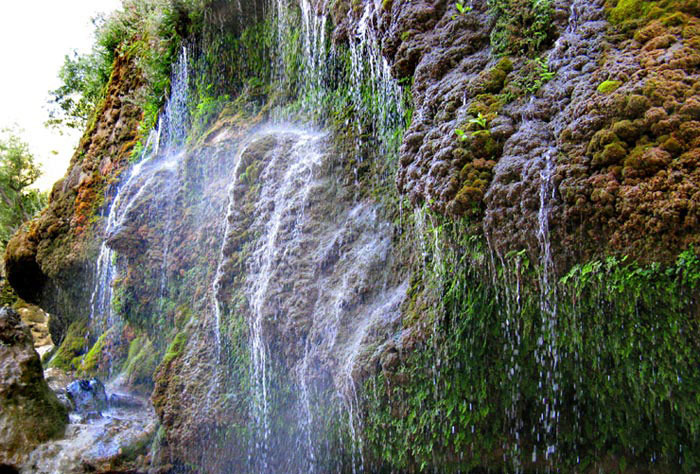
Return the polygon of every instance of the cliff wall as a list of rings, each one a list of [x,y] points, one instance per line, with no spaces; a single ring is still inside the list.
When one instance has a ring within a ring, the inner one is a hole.
[[[65,178],[54,186],[48,209],[10,242],[5,257],[9,280],[20,296],[55,314],[51,330],[65,364],[85,373],[123,370],[133,385],[150,392],[161,424],[151,462],[162,469],[225,472],[245,463],[251,471],[372,470],[419,472],[427,467],[448,471],[498,466],[512,470],[649,468],[661,472],[697,468],[697,356],[700,315],[697,301],[700,182],[699,6],[697,0],[638,2],[493,0],[463,3],[391,0],[380,3],[344,2],[238,6],[224,1],[209,5],[182,56],[187,74],[182,91],[171,81],[171,102],[186,110],[169,145],[141,154],[138,168],[128,165],[143,115],[133,101],[147,81],[129,55],[117,57],[105,100],[82,140]],[[114,252],[111,306],[119,329],[100,340],[89,312],[98,274],[95,263],[102,242]],[[119,203],[118,226],[105,231],[113,203]]]

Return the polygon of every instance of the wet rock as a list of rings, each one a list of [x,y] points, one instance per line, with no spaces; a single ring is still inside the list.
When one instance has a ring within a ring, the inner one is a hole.
[[[108,403],[105,388],[101,381],[96,378],[88,380],[77,380],[69,384],[66,389],[68,395],[74,406],[75,411],[81,413],[100,412],[108,407]]]
[[[101,416],[95,412],[78,417],[74,417],[68,426],[62,439],[42,444],[30,454],[27,460],[21,467],[20,472],[24,474],[46,474],[67,473],[76,474],[99,473],[137,473],[147,472],[146,455],[155,434],[156,423],[152,408],[144,404],[141,408],[124,410],[110,409],[110,416]]]
[[[34,349],[32,337],[28,327],[22,323],[19,315],[12,309],[5,307],[0,309],[0,408],[0,465],[18,466],[32,449],[39,444],[62,434],[67,421],[67,411],[50,389],[45,380],[38,354]]]
[[[108,398],[108,404],[110,408],[118,407],[121,408],[143,408],[143,401],[131,395],[123,394],[111,393]]]
[[[69,411],[73,409],[73,405],[66,392],[66,387],[74,380],[69,373],[57,368],[49,368],[44,371],[44,377],[50,388],[56,395],[59,400]]]

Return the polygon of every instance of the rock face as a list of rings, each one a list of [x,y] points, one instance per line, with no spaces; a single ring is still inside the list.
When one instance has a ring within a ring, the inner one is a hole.
[[[27,326],[22,323],[18,314],[13,310],[5,307],[0,310],[0,465],[19,465],[27,454],[37,445],[62,434],[68,419],[66,409],[49,388],[43,376],[42,367],[38,355],[34,349],[32,337]]]
[[[21,318],[23,323],[29,327],[34,341],[34,346],[42,359],[46,353],[54,349],[54,345],[48,327],[50,316],[42,310],[38,306],[29,304],[23,302],[19,302],[14,306]]]
[[[85,133],[72,159],[66,176],[55,184],[51,192],[49,205],[29,227],[18,232],[7,245],[5,260],[7,278],[19,296],[28,302],[37,304],[53,315],[50,322],[51,335],[56,345],[61,342],[71,322],[67,315],[75,319],[87,318],[84,304],[78,302],[89,301],[90,281],[93,272],[91,261],[99,245],[92,233],[96,230],[90,219],[99,210],[99,204],[110,191],[110,181],[124,169],[137,137],[139,120],[143,117],[141,110],[133,101],[143,84],[139,69],[128,55],[120,56],[116,60],[103,104],[92,125]]]
[[[447,286],[434,274],[445,261],[440,232],[453,226],[459,265],[469,261],[468,236],[484,246],[476,255],[483,269],[489,252],[493,266],[516,252],[518,269],[504,272],[517,280],[518,306],[521,285],[538,277],[525,273],[523,255],[546,275],[532,286],[543,293],[531,319],[539,325],[547,287],[573,265],[617,254],[639,261],[667,263],[700,240],[700,80],[700,11],[697,0],[662,0],[658,2],[558,0],[477,0],[469,3],[444,0],[333,2],[290,2],[295,13],[284,18],[309,37],[308,26],[317,22],[340,54],[311,60],[342,69],[367,50],[347,48],[361,37],[374,49],[370,61],[410,89],[412,118],[399,141],[397,162],[365,152],[368,143],[353,142],[355,134],[381,141],[376,129],[363,130],[361,106],[378,98],[371,86],[354,91],[361,101],[343,95],[352,84],[338,84],[330,102],[347,102],[323,123],[338,134],[309,147],[305,131],[276,129],[253,133],[282,98],[264,88],[244,57],[210,65],[222,83],[234,69],[250,90],[226,105],[215,124],[181,149],[163,148],[141,167],[130,188],[123,185],[141,111],[132,101],[143,81],[127,54],[117,60],[105,103],[84,138],[64,180],[55,185],[48,210],[11,240],[6,255],[8,278],[18,293],[55,314],[50,327],[66,369],[93,370],[116,354],[106,331],[99,340],[85,312],[95,284],[94,259],[101,241],[115,252],[114,308],[126,326],[115,345],[130,341],[125,372],[145,387],[155,387],[151,396],[161,427],[154,461],[166,468],[227,472],[252,459],[258,470],[299,470],[320,465],[340,471],[356,464],[354,459],[314,459],[313,449],[348,417],[352,429],[361,427],[357,391],[380,368],[391,374],[391,389],[415,385],[416,378],[404,366],[440,325],[443,298],[468,302],[482,280]],[[507,415],[515,417],[516,402],[531,413],[537,389],[524,393],[516,383]],[[122,191],[120,224],[103,236],[104,212]],[[290,25],[272,23],[249,29],[247,38],[268,40]],[[524,319],[520,306],[502,327],[511,344],[522,339],[516,328]],[[274,51],[293,57],[294,43],[277,49],[265,43],[263,64],[284,62]],[[547,372],[531,365],[539,356],[534,344],[516,349],[532,374]],[[408,418],[397,401],[387,387],[391,422]],[[215,1],[214,16],[236,18],[233,2]],[[503,344],[490,342],[488,357],[504,356]],[[509,304],[493,294],[484,308]],[[316,161],[294,155],[320,149]],[[93,391],[76,384],[74,400]],[[371,167],[381,161],[392,162],[382,174]],[[291,73],[312,58],[295,57]],[[640,407],[630,407],[624,416],[635,420]],[[640,338],[645,358],[653,343]],[[598,392],[566,394],[598,399]],[[327,12],[322,22],[307,17]],[[463,400],[471,387],[453,398]]]
[[[383,39],[383,51],[396,78],[412,78],[413,120],[403,139],[397,185],[416,204],[426,203],[437,212],[480,220],[493,248],[501,255],[511,250],[527,249],[531,256],[539,253],[537,234],[546,174],[552,189],[547,204],[557,247],[554,258],[562,265],[616,251],[643,260],[671,261],[678,250],[699,241],[697,202],[700,190],[696,167],[698,156],[698,6],[694,1],[665,1],[645,16],[646,8],[631,8],[626,1],[613,9],[602,1],[546,1],[547,9],[527,20],[531,8],[518,1],[471,2],[468,13],[459,14],[451,2],[385,1],[377,20]],[[527,36],[535,34],[541,40],[528,43]],[[537,25],[537,18],[547,17],[546,24]]]

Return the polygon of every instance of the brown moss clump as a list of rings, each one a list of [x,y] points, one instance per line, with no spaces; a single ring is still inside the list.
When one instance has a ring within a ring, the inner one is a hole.
[[[569,223],[567,246],[586,249],[582,253],[595,256],[602,248],[625,253],[641,260],[669,261],[681,250],[692,244],[700,244],[700,208],[695,203],[700,197],[700,173],[697,165],[700,152],[700,9],[697,0],[662,0],[658,1],[628,0],[613,0],[608,3],[611,41],[618,43],[617,49],[636,56],[637,70],[612,76],[624,83],[607,94],[594,94],[589,110],[599,110],[604,118],[603,126],[590,135],[584,152],[575,148],[575,129],[561,135],[563,145],[572,147],[569,156],[581,156],[579,168],[572,168],[560,193],[567,206],[563,218]],[[614,64],[619,60],[619,55],[611,54],[605,58],[611,65],[601,64],[601,70],[620,71]]]
[[[627,154],[626,148],[618,140],[605,146],[602,151],[595,154],[592,161],[593,166],[606,166],[619,163]]]
[[[475,215],[481,212],[482,199],[493,177],[493,170],[502,151],[503,143],[495,139],[487,129],[475,129],[477,125],[471,124],[467,127],[468,134],[464,135],[462,145],[453,152],[453,156],[463,163],[459,176],[459,190],[448,205],[448,211],[454,215]]]
[[[495,94],[502,90],[505,84],[508,75],[513,69],[512,61],[507,57],[501,59],[495,66],[482,72],[478,77],[470,86],[472,95],[477,96],[481,94]]]

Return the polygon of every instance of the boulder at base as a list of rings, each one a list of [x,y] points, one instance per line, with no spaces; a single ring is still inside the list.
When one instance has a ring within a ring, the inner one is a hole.
[[[32,336],[28,327],[22,323],[20,316],[12,308],[4,307],[0,309],[0,466],[19,466],[29,452],[39,444],[62,434],[68,421],[67,410],[50,389],[44,378],[41,364],[38,353],[34,349]]]
[[[93,412],[98,413],[107,408],[107,398],[104,386],[98,379],[94,378],[90,380],[78,380],[74,381],[67,386],[66,391],[74,406],[75,411],[82,414]]]

